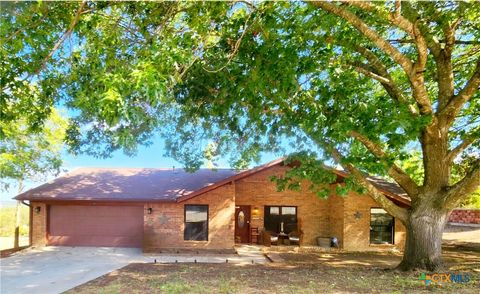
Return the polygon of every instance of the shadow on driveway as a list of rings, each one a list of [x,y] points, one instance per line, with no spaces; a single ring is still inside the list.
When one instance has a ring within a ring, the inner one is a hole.
[[[46,247],[41,249],[28,249],[12,256],[1,260],[1,293],[60,293],[122,267],[132,262],[145,262],[140,248],[118,248],[96,247]]]

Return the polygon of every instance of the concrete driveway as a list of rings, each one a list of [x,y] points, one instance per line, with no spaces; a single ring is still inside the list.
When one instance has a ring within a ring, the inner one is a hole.
[[[145,262],[146,260],[139,248],[117,248],[95,247],[48,247],[40,249],[29,249],[18,253],[13,256],[6,258],[0,260],[1,275],[0,280],[0,293],[27,293],[31,294],[36,293],[60,293],[122,267],[133,262]]]

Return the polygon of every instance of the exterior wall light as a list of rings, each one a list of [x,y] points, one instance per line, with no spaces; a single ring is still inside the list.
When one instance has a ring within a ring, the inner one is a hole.
[[[147,210],[148,215],[149,214],[152,214],[153,210],[150,206]]]
[[[40,206],[36,206],[34,209],[34,210],[37,214],[40,213],[41,209],[41,207]]]

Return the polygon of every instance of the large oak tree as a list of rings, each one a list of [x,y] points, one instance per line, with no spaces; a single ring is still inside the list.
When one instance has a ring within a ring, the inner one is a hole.
[[[2,60],[3,64],[2,81],[2,117],[14,124],[19,108],[32,111],[32,124],[40,124],[48,106],[33,112],[25,102],[31,97],[23,88],[25,80],[36,83],[45,95],[39,96],[36,105],[63,104],[75,110],[67,137],[72,152],[81,152],[106,157],[118,148],[132,154],[138,144],[147,144],[152,134],[159,133],[167,139],[167,153],[192,168],[198,168],[205,158],[212,160],[218,155],[230,155],[237,167],[256,159],[262,151],[281,152],[288,143],[303,164],[278,181],[280,186],[297,188],[299,178],[308,178],[320,196],[328,196],[323,186],[334,179],[322,166],[323,160],[332,159],[349,171],[353,181],[407,227],[407,240],[401,269],[419,268],[433,270],[441,266],[441,235],[449,212],[480,185],[480,163],[478,158],[471,160],[479,146],[480,23],[480,5],[473,2],[368,2],[248,3],[84,3],[56,4],[16,4],[2,11]],[[400,207],[385,197],[365,179],[365,173],[388,176],[398,183],[412,199],[411,209]],[[423,182],[417,184],[398,162],[408,158],[411,149],[420,149],[423,163]],[[471,162],[460,180],[451,178],[452,163],[468,152]],[[356,186],[347,181],[346,189]]]

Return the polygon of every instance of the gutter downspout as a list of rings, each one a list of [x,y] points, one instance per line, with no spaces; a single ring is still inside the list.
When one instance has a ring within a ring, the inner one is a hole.
[[[29,207],[29,246],[31,246],[32,242],[32,229],[33,231],[32,224],[32,219],[33,215],[32,211],[32,207],[30,203],[26,203],[25,200],[21,200],[21,203]]]

